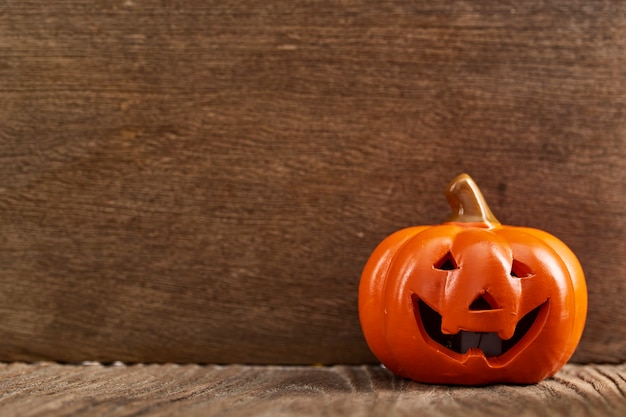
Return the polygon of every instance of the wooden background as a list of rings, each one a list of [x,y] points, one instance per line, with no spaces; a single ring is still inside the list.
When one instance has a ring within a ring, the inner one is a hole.
[[[469,172],[481,187],[495,214],[503,223],[540,227],[562,238],[578,254],[587,275],[590,301],[587,329],[573,360],[580,362],[620,362],[626,360],[626,239],[626,4],[620,1],[575,0],[535,1],[208,1],[202,0],[97,2],[76,0],[37,2],[8,0],[0,4],[0,360],[209,362],[214,363],[361,363],[374,361],[361,336],[355,303],[360,272],[370,252],[387,234],[408,225],[440,223],[449,213],[442,189],[455,174]]]

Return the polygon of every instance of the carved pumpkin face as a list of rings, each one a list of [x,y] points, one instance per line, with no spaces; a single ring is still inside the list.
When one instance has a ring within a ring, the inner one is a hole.
[[[473,181],[467,175],[458,177],[451,185],[447,196],[458,213],[443,225],[414,227],[399,231],[385,239],[373,253],[363,272],[359,292],[359,312],[365,337],[374,354],[394,373],[422,382],[461,384],[482,384],[498,382],[534,383],[554,374],[571,356],[582,334],[586,313],[586,288],[581,268],[574,254],[560,241],[548,233],[533,229],[500,225],[490,212]]]

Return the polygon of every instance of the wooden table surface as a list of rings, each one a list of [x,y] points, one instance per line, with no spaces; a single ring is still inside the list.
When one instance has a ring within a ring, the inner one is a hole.
[[[60,365],[51,363],[22,364],[0,364],[0,414],[4,416],[103,416],[234,416],[419,416],[446,417],[497,416],[515,417],[536,416],[557,417],[608,416],[623,417],[626,412],[626,365],[567,365],[554,377],[536,385],[524,386],[497,385],[484,387],[457,387],[419,384],[395,377],[379,366],[348,366],[316,367],[160,365],[104,366],[97,364],[89,366]]]

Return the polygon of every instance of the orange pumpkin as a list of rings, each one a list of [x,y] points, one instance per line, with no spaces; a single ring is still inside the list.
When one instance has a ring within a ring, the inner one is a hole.
[[[453,210],[452,216],[441,225],[411,227],[397,232],[386,238],[373,252],[362,273],[359,291],[359,316],[366,341],[377,358],[394,373],[420,382],[473,385],[502,382],[513,383],[535,383],[556,373],[572,355],[582,335],[587,309],[586,285],[580,264],[571,250],[554,236],[537,229],[501,225],[492,214],[474,181],[463,173],[450,183],[446,195]]]

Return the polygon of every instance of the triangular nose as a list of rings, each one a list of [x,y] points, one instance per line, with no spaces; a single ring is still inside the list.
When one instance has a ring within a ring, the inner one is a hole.
[[[489,293],[485,292],[486,293],[479,294],[475,299],[469,306],[469,310],[474,311],[483,311],[490,310],[499,308],[497,304],[493,298]]]

